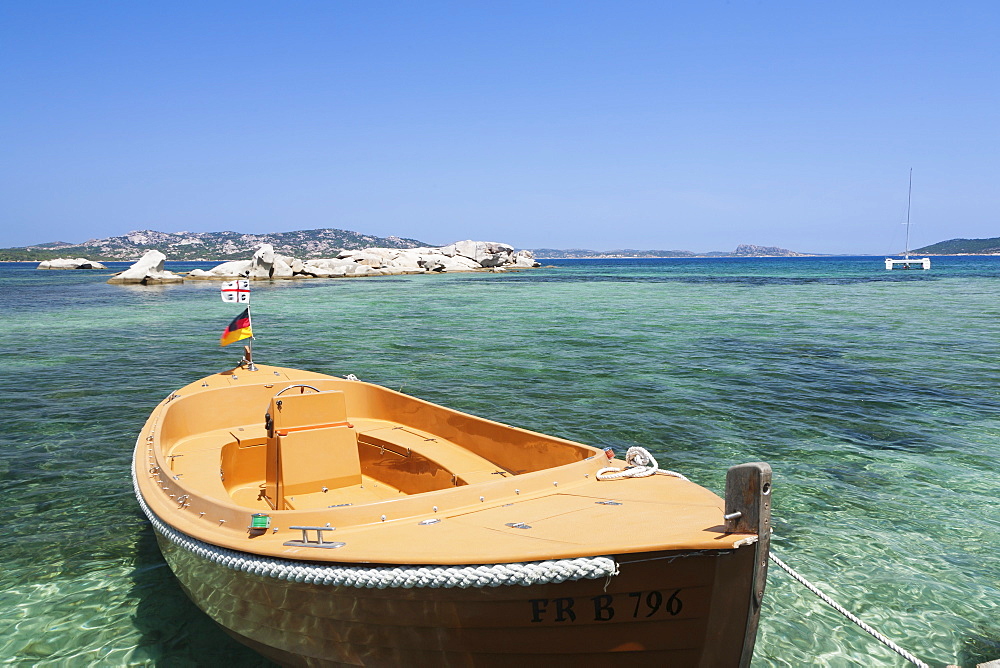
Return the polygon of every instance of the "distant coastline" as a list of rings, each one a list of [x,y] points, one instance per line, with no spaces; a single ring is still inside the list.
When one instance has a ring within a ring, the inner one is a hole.
[[[305,259],[331,257],[342,251],[376,247],[402,249],[435,246],[418,240],[396,236],[382,237],[332,228],[265,234],[245,234],[234,232],[193,233],[189,232],[166,233],[148,230],[133,231],[121,236],[90,240],[80,243],[54,242],[29,246],[0,249],[0,262],[39,262],[58,258],[81,257],[100,262],[133,262],[151,248],[165,253],[169,262],[224,262],[243,258],[252,253],[263,244],[271,244],[277,253]],[[741,244],[732,251],[695,252],[683,250],[621,248],[603,251],[583,248],[523,248],[541,259],[635,259],[852,256],[849,254],[804,253],[773,246]],[[984,256],[1000,255],[1000,237],[984,239],[970,239],[958,238],[911,250],[909,254],[942,256],[957,255]],[[853,254],[859,256],[902,255],[902,251],[885,254]]]
[[[0,249],[0,261],[39,261],[71,257],[78,257],[100,262],[135,261],[148,250],[159,250],[171,261],[209,261],[222,262],[241,259],[254,252],[264,244],[270,245],[279,254],[306,259],[332,257],[342,251],[372,248],[407,249],[436,246],[419,240],[395,236],[379,237],[346,230],[324,228],[320,229],[266,234],[244,234],[233,232],[192,233],[188,232],[166,233],[149,230],[136,230],[121,236],[89,240],[79,244],[55,242],[23,247]],[[741,257],[789,257],[814,255],[772,246],[741,244],[735,250],[700,253],[683,250],[652,249],[644,250],[627,248],[604,251],[584,249],[521,248],[539,257],[558,259],[581,257],[602,258]]]
[[[803,253],[792,256],[778,255],[739,255],[741,256],[713,254],[682,256],[657,256],[653,255],[641,256],[607,255],[560,257],[551,257],[544,255],[536,255],[537,259],[553,260],[564,259],[584,260],[617,259],[728,259],[751,258],[782,258],[799,257],[808,258],[827,257],[831,258],[844,257],[862,257],[881,258],[896,255],[902,255],[902,253],[890,254],[852,253],[822,254],[818,253]],[[922,256],[943,257],[993,257],[1000,256],[1000,252],[995,253],[918,253]],[[917,252],[911,251],[910,256],[916,256]]]

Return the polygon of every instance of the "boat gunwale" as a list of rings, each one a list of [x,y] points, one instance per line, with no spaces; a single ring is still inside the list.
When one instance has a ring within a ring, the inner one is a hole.
[[[391,525],[395,523],[430,518],[451,518],[491,508],[572,491],[575,486],[594,484],[596,471],[609,463],[603,451],[595,447],[488,420],[406,395],[401,395],[438,409],[470,417],[531,436],[557,440],[593,453],[590,457],[550,468],[472,484],[341,507],[265,511],[283,527],[334,525],[344,531]],[[137,438],[134,467],[137,478],[137,489],[157,515],[177,530],[210,544],[243,552],[252,547],[252,553],[287,559],[302,559],[302,548],[292,549],[271,540],[257,540],[247,544],[247,530],[251,515],[260,510],[241,505],[229,496],[217,498],[171,474],[157,425],[181,393],[198,387],[207,377],[193,382],[172,393],[156,406]],[[309,380],[326,379],[351,382],[320,374],[276,367],[261,367],[295,374],[287,377],[289,384]],[[334,550],[313,550],[308,561],[346,563],[356,561],[340,555]],[[594,549],[579,547],[571,549],[561,546],[560,557],[594,556]],[[498,555],[497,564],[533,560],[516,554]],[[727,548],[751,535],[731,534],[732,540],[722,541],[718,549]],[[455,555],[442,563],[475,563]],[[393,563],[372,557],[361,562]],[[393,394],[400,394],[377,385],[365,384]],[[147,462],[145,475],[139,467],[142,460]],[[625,462],[612,460],[611,465],[624,466]],[[626,551],[638,552],[649,548],[645,546]],[[262,375],[260,385],[267,385]],[[421,560],[412,563],[432,563]]]

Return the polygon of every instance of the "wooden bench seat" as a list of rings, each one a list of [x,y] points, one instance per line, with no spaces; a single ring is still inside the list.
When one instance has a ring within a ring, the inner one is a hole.
[[[221,500],[232,500],[220,474],[222,448],[227,444],[236,442],[237,438],[233,436],[229,429],[204,433],[178,442],[170,451],[168,457],[171,469],[168,473],[172,476],[178,476],[185,484],[195,488],[202,494]]]
[[[359,443],[382,448],[404,457],[414,453],[435,463],[455,476],[454,484],[471,484],[492,480],[499,476],[514,475],[490,461],[452,442],[414,428],[389,421],[368,419],[353,419],[352,423],[358,433]]]

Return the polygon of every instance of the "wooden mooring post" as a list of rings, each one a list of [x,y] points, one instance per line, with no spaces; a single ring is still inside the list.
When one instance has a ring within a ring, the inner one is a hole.
[[[755,642],[766,581],[769,557],[771,526],[771,489],[772,471],[769,464],[762,462],[752,462],[731,467],[727,472],[725,507],[726,532],[731,533],[755,533],[758,537],[756,544],[753,584],[741,667],[749,665]]]

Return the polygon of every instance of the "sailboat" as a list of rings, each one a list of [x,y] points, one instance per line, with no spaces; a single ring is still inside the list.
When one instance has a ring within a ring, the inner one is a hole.
[[[911,258],[909,248],[910,211],[911,207],[912,183],[912,167],[909,174],[909,180],[907,204],[906,229],[906,238],[904,256],[902,259],[887,257],[885,260],[885,267],[887,270],[920,268],[925,270],[930,269],[930,257],[918,258]]]

